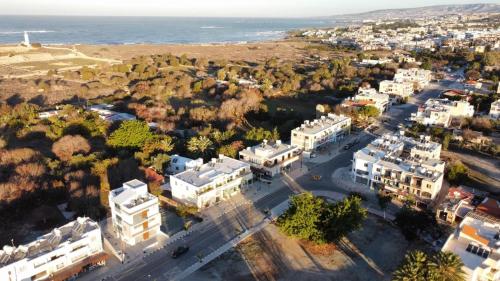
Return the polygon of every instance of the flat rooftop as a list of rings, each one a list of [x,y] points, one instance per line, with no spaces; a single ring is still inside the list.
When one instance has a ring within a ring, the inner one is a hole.
[[[479,214],[475,212],[469,212],[455,232],[449,237],[442,249],[442,251],[450,251],[460,256],[469,275],[475,269],[482,266],[486,259],[491,259],[496,262],[500,260],[498,240],[494,237],[499,234],[500,220],[491,220],[491,218],[483,217]],[[487,245],[484,244],[486,241]]]
[[[49,233],[39,237],[32,242],[14,247],[6,245],[0,251],[0,266],[4,266],[23,259],[26,258],[31,259],[52,251],[56,249],[64,243],[77,241],[83,237],[86,233],[99,228],[98,223],[86,217],[80,217],[76,220],[54,229]]]
[[[229,175],[240,169],[245,168],[250,169],[250,165],[244,162],[221,155],[220,154],[219,158],[215,159],[196,168],[187,170],[178,174],[170,176],[190,184],[197,187],[201,187],[214,181],[219,178]]]
[[[297,151],[298,147],[286,144],[281,143],[281,141],[276,142],[264,142],[258,145],[251,147],[249,147],[244,150],[240,151],[240,155],[243,155],[251,157],[256,157],[260,158],[271,159],[283,154],[290,152]]]
[[[328,129],[340,123],[341,123],[351,119],[343,115],[336,115],[331,113],[326,116],[322,116],[322,117],[311,122],[306,121],[299,127],[294,129],[293,132],[302,132],[306,134],[316,134]]]

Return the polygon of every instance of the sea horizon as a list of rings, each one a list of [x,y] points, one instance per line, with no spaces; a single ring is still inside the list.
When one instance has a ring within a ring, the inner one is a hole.
[[[97,16],[47,16],[35,15],[31,16],[19,15],[8,15],[0,18],[0,44],[16,44],[22,42],[24,31],[28,32],[31,42],[55,45],[83,44],[102,45],[153,44],[213,44],[246,43],[277,40],[285,38],[287,32],[298,29],[328,27],[337,26],[334,21],[312,18],[263,18],[241,17],[199,17],[117,16],[113,17]]]

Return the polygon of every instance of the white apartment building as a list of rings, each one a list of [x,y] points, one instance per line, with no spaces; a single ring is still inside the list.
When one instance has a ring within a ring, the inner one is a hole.
[[[283,171],[289,170],[292,164],[300,159],[301,149],[295,146],[284,144],[279,140],[275,142],[267,142],[265,139],[264,142],[258,145],[251,147],[247,147],[246,149],[239,152],[239,159],[251,165],[254,174],[265,175],[263,176],[273,177],[279,174]]]
[[[324,116],[311,122],[307,120],[300,127],[296,128],[291,131],[291,145],[299,147],[307,154],[308,154],[325,144],[336,142],[343,138],[350,133],[351,123],[351,118],[346,116],[329,113],[327,116]]]
[[[199,208],[208,207],[218,202],[229,198],[239,192],[241,188],[246,186],[252,182],[253,175],[249,164],[220,154],[218,159],[214,158],[209,162],[204,164],[177,174],[169,176],[173,199],[177,200],[183,203],[197,206]]]
[[[429,84],[432,78],[432,73],[430,70],[426,70],[417,68],[412,68],[410,69],[398,69],[393,79],[394,81],[399,83],[408,82],[414,84],[414,91],[420,91]]]
[[[10,281],[43,280],[65,280],[71,278],[90,266],[105,264],[108,255],[104,252],[101,233],[99,225],[95,222],[88,218],[80,217],[73,221],[53,230],[49,233],[44,235],[29,243],[15,247],[6,244],[0,251],[0,280]]]
[[[409,82],[397,82],[389,80],[385,80],[380,82],[379,87],[379,91],[380,93],[389,95],[390,99],[393,104],[401,102],[401,101],[409,98],[414,92],[413,83]]]
[[[500,99],[492,103],[490,108],[489,115],[490,118],[495,120],[500,119]]]
[[[466,280],[475,281],[493,281],[500,280],[500,242],[499,238],[500,232],[500,220],[492,216],[479,212],[469,212],[457,228],[454,233],[450,235],[442,249],[443,252],[452,252],[459,255],[464,265],[462,268],[466,274]]]
[[[417,112],[411,114],[411,120],[420,123],[424,125],[436,125],[446,127],[448,127],[452,119],[456,117],[472,117],[474,114],[474,107],[464,100],[457,101],[453,101],[446,99],[428,99],[424,105],[418,108]]]
[[[441,144],[429,141],[429,137],[423,137],[419,140],[407,137],[401,134],[386,134],[379,138],[373,141],[364,148],[356,152],[353,157],[352,172],[353,181],[364,184],[368,187],[382,189],[392,192],[400,196],[404,196],[410,194],[414,195],[423,202],[427,202],[435,199],[441,188],[445,164],[444,162],[439,160],[441,148]]]
[[[161,215],[159,211],[159,203],[158,198],[148,192],[147,184],[135,179],[128,182],[124,183],[122,187],[117,189],[111,190],[109,196],[109,204],[111,211],[113,228],[118,238],[129,245],[134,245],[140,242],[155,238],[160,231],[161,221]]]
[[[169,174],[175,174],[194,168],[203,164],[203,159],[201,158],[196,159],[192,159],[175,154],[170,157],[170,162],[166,172]]]
[[[383,93],[379,93],[376,89],[372,88],[359,88],[358,90],[358,94],[353,97],[353,100],[358,101],[370,101],[374,103],[373,106],[375,107],[382,113],[388,110],[390,105],[389,99],[389,95]]]

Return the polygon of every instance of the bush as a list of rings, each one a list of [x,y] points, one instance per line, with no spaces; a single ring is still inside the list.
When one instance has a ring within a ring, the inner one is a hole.
[[[52,151],[60,160],[65,161],[69,161],[75,153],[85,153],[85,154],[89,152],[91,148],[87,140],[79,135],[68,135],[63,137],[53,144]]]
[[[463,183],[468,177],[468,169],[463,163],[459,161],[454,161],[448,168],[446,176],[448,180],[450,183],[457,184],[463,184]]]

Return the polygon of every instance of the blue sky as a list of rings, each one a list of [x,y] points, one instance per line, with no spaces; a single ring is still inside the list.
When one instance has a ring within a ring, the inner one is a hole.
[[[363,12],[378,9],[415,7],[444,4],[459,4],[482,3],[486,1],[462,0],[449,1],[445,0],[321,0],[142,0],[16,0],[0,0],[0,14],[25,14],[48,15],[98,15],[131,16],[203,16],[226,17],[297,17],[324,16],[337,14]],[[500,3],[500,0],[488,2]]]

